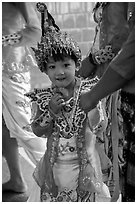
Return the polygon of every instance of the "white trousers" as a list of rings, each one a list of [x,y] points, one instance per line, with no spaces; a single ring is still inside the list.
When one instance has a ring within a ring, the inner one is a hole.
[[[23,129],[23,127],[29,124],[30,124],[31,113],[31,109],[29,105],[28,107],[25,102],[27,100],[24,96],[25,93],[30,91],[30,72],[26,72],[21,74],[17,74],[11,79],[7,74],[3,73],[2,80],[2,110],[5,123],[10,133],[10,137],[16,138],[19,145],[20,146],[22,146],[32,162],[33,162],[35,166],[37,163],[41,158],[43,156],[46,149],[46,139],[37,137],[34,133]]]

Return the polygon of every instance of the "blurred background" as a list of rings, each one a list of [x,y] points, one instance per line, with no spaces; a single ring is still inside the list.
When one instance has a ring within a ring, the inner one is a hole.
[[[82,51],[82,57],[84,58],[88,52],[91,47],[94,38],[95,28],[96,24],[93,19],[93,13],[92,13],[95,3],[96,2],[44,2],[47,6],[48,10],[51,14],[55,20],[56,24],[59,26],[62,31],[66,31],[71,34],[73,38],[77,41]],[[46,74],[41,73],[37,68],[32,68],[31,71],[31,81],[32,89],[38,87],[36,88],[43,88],[51,83],[46,75]],[[40,19],[40,12],[36,11],[39,17]],[[34,7],[36,4],[36,2],[34,2]]]

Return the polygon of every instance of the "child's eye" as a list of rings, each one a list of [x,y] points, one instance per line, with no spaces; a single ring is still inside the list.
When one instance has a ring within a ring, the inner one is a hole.
[[[56,66],[52,65],[47,68],[49,69],[55,69],[55,67]]]
[[[70,66],[70,64],[69,63],[65,63],[64,65],[66,68]]]

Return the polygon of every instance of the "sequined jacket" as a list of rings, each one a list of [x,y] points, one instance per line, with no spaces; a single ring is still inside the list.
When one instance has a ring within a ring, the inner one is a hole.
[[[80,171],[79,176],[79,185],[80,190],[96,192],[100,191],[102,187],[102,176],[101,167],[99,161],[98,171],[99,173],[94,177],[90,168],[88,154],[90,151],[94,151],[94,147],[91,147],[90,144],[95,142],[91,142],[92,134],[95,135],[98,133],[98,136],[104,130],[107,124],[107,120],[105,116],[104,112],[102,112],[101,104],[93,111],[87,116],[79,107],[79,96],[82,90],[89,89],[96,83],[96,79],[82,81],[78,80],[77,85],[79,87],[74,98],[67,103],[63,112],[62,111],[62,115],[57,117],[53,115],[49,108],[49,103],[50,99],[53,94],[52,89],[50,88],[46,90],[40,90],[36,89],[32,92],[25,95],[31,98],[33,102],[36,102],[38,106],[41,110],[38,115],[35,116],[32,123],[33,125],[33,129],[36,135],[41,136],[44,134],[47,138],[47,150],[44,156],[39,163],[34,173],[34,177],[36,181],[41,188],[43,190],[53,194],[57,194],[57,187],[54,182],[52,168],[57,158],[58,152],[58,146],[59,138],[62,137],[69,138],[75,135],[76,139],[76,144]],[[72,129],[70,127],[65,119],[65,112],[69,113],[71,110],[73,113],[72,118]],[[92,182],[88,180],[84,185],[83,178],[87,177],[92,178]],[[37,131],[34,130],[39,127]],[[74,107],[73,111],[72,111],[72,107]],[[88,116],[89,118],[91,119],[87,120]]]

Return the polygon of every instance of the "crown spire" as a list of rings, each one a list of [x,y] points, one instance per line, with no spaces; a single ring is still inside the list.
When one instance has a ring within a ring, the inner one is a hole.
[[[44,35],[44,33],[45,31],[44,32],[46,25],[47,27],[46,22],[48,23],[47,20],[48,20],[47,7],[45,4],[45,3],[38,2],[36,5],[37,9],[41,14],[41,24],[42,34],[42,38]]]
[[[46,3],[37,3],[36,8],[37,6],[37,10],[41,13],[41,24],[42,34],[41,41],[37,46],[38,49],[32,48],[35,54],[35,56],[39,69],[43,72],[45,69],[45,63],[47,62],[48,58],[53,56],[53,53],[57,53],[59,51],[61,54],[64,50],[68,55],[74,54],[76,58],[78,63],[76,64],[80,64],[81,58],[81,50],[80,50],[78,45],[77,44],[68,33],[64,32],[64,33],[60,31],[59,27],[56,24],[54,19],[48,11],[47,6],[44,4]]]

